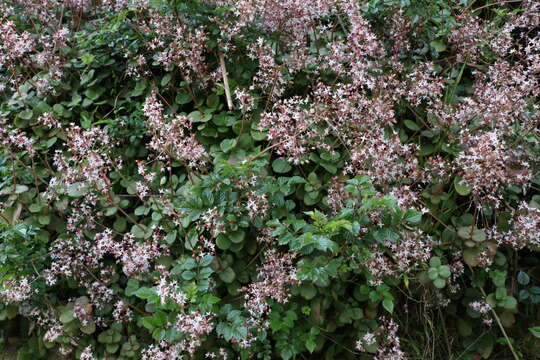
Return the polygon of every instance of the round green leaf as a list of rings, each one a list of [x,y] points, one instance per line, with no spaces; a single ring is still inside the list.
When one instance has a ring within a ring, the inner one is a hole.
[[[316,296],[317,292],[317,291],[316,287],[309,283],[303,283],[300,287],[300,293],[303,298],[307,300],[311,300],[312,299]]]
[[[226,283],[231,283],[235,280],[236,276],[235,272],[234,271],[231,267],[229,267],[218,273],[218,275],[221,280]]]
[[[459,195],[466,196],[470,194],[471,193],[471,189],[470,186],[465,183],[462,183],[459,177],[455,177],[454,180],[454,187],[456,191]]]
[[[445,287],[446,282],[445,280],[441,278],[438,278],[434,280],[433,283],[436,288],[441,289]]]
[[[450,269],[448,266],[444,265],[438,268],[438,272],[440,277],[445,279],[450,277],[451,273]]]
[[[292,168],[290,164],[285,160],[282,158],[277,158],[279,159],[275,159],[272,163],[272,169],[277,173],[285,173],[289,172]]]
[[[230,233],[229,232],[229,237],[230,241],[236,244],[240,243],[244,240],[245,236],[245,232],[240,230],[236,231],[234,231]]]
[[[230,248],[231,244],[230,240],[224,235],[223,234],[219,234],[216,239],[216,243],[217,247],[221,250],[226,250]]]

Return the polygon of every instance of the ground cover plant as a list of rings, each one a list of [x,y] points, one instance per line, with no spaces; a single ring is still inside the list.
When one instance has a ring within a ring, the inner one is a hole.
[[[539,1],[423,0],[21,0],[0,2],[0,359],[135,359],[158,360],[191,359],[540,359],[540,178],[539,174],[540,8]]]

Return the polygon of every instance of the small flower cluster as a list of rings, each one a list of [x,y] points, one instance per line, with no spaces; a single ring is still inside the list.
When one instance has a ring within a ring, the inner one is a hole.
[[[378,360],[403,360],[407,359],[405,353],[401,350],[399,337],[397,336],[398,326],[392,319],[382,318],[378,320],[382,323],[373,333],[368,332],[364,334],[362,338],[357,341],[356,345],[356,349],[362,352],[366,351],[366,346],[370,346],[377,343],[378,347],[373,359]]]
[[[194,133],[190,133],[191,124],[189,118],[183,115],[179,115],[174,118],[164,115],[163,105],[157,99],[157,93],[155,90],[150,97],[148,97],[144,105],[143,110],[148,119],[148,127],[153,136],[151,141],[148,146],[152,150],[158,153],[158,158],[163,158],[164,153],[176,160],[185,162],[187,166],[194,168],[198,168],[204,165],[208,156],[203,146],[199,144],[195,138]]]
[[[271,298],[280,303],[286,303],[290,296],[287,287],[298,282],[296,278],[296,269],[292,263],[297,254],[292,253],[280,254],[272,249],[265,252],[265,261],[262,266],[258,269],[259,280],[249,285],[243,289],[245,291],[246,307],[254,317],[260,317],[269,311],[269,307],[265,299]]]
[[[26,150],[30,156],[34,156],[35,152],[34,144],[34,140],[26,135],[25,133],[18,129],[12,128],[7,124],[5,119],[0,119],[0,141],[4,144],[4,148],[12,148],[11,153],[16,153],[22,150]]]
[[[483,29],[483,23],[481,19],[468,13],[460,15],[457,19],[459,26],[451,30],[450,39],[457,55],[456,60],[458,63],[467,62],[475,63],[478,59],[481,45],[490,40],[489,32]]]
[[[486,301],[482,300],[478,300],[470,303],[469,304],[470,307],[475,311],[479,313],[483,316],[483,323],[487,325],[491,325],[493,321],[493,319],[488,315],[492,308]]]
[[[318,148],[324,141],[327,131],[322,129],[317,129],[317,124],[313,118],[314,109],[310,107],[308,100],[294,97],[276,103],[272,111],[264,113],[261,117],[259,125],[261,130],[267,130],[267,138],[271,141],[276,140],[276,151],[279,155],[286,156],[289,161],[295,164],[301,164],[308,161],[307,156],[311,150]]]
[[[28,299],[33,295],[34,291],[31,286],[31,282],[29,278],[25,277],[15,280],[8,280],[3,282],[4,289],[0,289],[0,297],[2,301],[8,304],[12,303],[16,303],[24,301]]]
[[[181,341],[180,344],[181,351],[185,352],[192,356],[196,353],[197,349],[201,346],[203,338],[213,330],[214,326],[212,313],[203,314],[197,311],[195,311],[188,314],[179,314],[176,322],[174,325],[175,328],[186,335],[187,335],[187,338]]]
[[[455,163],[461,170],[461,174],[463,182],[470,186],[476,195],[480,195],[498,205],[500,202],[499,191],[502,186],[514,185],[525,186],[529,182],[531,175],[528,163],[524,161],[520,161],[519,154],[508,148],[503,142],[499,133],[492,131],[480,135],[472,136],[465,132],[462,135],[462,144],[466,149],[456,157]]]
[[[156,288],[156,291],[163,306],[168,300],[172,300],[176,304],[181,307],[186,303],[187,298],[185,294],[180,290],[180,287],[176,280],[171,281],[167,280],[167,273],[162,273],[159,279],[159,283]]]

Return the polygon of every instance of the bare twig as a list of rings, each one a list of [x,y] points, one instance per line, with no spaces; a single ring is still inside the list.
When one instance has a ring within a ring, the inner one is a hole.
[[[221,70],[223,78],[224,87],[227,101],[228,109],[231,110],[233,109],[233,105],[229,85],[227,72],[225,64],[224,55],[219,51],[218,50],[218,55],[220,63]]]

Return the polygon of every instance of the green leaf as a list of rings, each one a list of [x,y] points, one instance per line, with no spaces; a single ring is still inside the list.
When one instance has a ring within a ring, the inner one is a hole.
[[[313,299],[316,295],[317,294],[317,290],[315,286],[314,286],[310,283],[303,283],[300,287],[300,294],[304,299],[309,300]]]
[[[483,229],[474,229],[472,233],[472,240],[476,242],[482,242],[486,240],[486,235]]]
[[[33,115],[33,111],[29,109],[25,109],[27,110],[24,110],[18,114],[19,118],[26,120],[30,120],[31,119]]]
[[[119,344],[115,343],[111,344],[107,344],[106,347],[106,351],[111,354],[112,354],[116,353],[119,347]]]
[[[471,189],[470,186],[465,183],[461,182],[460,178],[459,177],[455,177],[454,180],[453,185],[454,183],[454,187],[457,193],[462,196],[466,196],[470,194],[471,193]]]
[[[95,322],[93,320],[89,320],[85,325],[80,324],[79,328],[82,332],[89,335],[95,332],[96,328]]]
[[[537,327],[533,327],[529,328],[529,330],[536,338],[540,338],[540,326],[535,326]]]
[[[446,46],[442,41],[438,40],[434,40],[430,42],[430,46],[436,51],[438,52],[442,52],[446,50],[447,47]]]
[[[126,296],[131,296],[136,295],[136,293],[139,288],[139,281],[135,279],[129,279],[127,282],[126,286],[125,291]]]
[[[336,166],[328,162],[322,161],[318,164],[320,165],[327,171],[332,174],[336,174],[338,169]]]
[[[429,262],[430,267],[435,268],[441,266],[441,262],[440,258],[435,256],[430,259]]]
[[[252,138],[256,141],[261,141],[266,139],[266,133],[264,132],[253,130],[252,129],[250,133]]]
[[[148,299],[156,295],[157,295],[155,289],[146,287],[142,287],[135,291],[134,295],[142,299]]]
[[[503,311],[500,315],[500,319],[503,326],[505,327],[509,327],[513,325],[516,321],[514,314],[510,311]]]
[[[29,190],[29,187],[25,185],[18,184],[15,188],[15,194],[20,194],[24,193]]]
[[[511,310],[516,309],[517,305],[517,300],[512,296],[506,296],[504,300],[503,301],[502,307],[503,307],[506,309]]]
[[[207,106],[212,109],[216,109],[219,105],[219,98],[216,94],[212,94],[208,96],[206,100]]]
[[[243,242],[245,237],[245,232],[240,230],[236,231],[234,231],[229,233],[229,235],[228,235],[231,242],[237,244]]]
[[[199,111],[194,111],[190,113],[189,116],[190,117],[192,122],[208,122],[210,119],[211,121],[212,115],[210,114],[204,114]]]
[[[187,104],[193,101],[192,100],[191,96],[187,93],[188,92],[182,91],[178,93],[175,99],[175,102],[181,105]]]
[[[221,250],[226,250],[230,248],[231,244],[230,240],[225,236],[225,235],[221,234],[217,236],[216,243],[217,247]]]
[[[135,238],[148,238],[151,233],[144,225],[140,224],[136,224],[132,226],[131,231],[131,232]]]
[[[48,225],[50,222],[51,218],[49,214],[42,214],[38,215],[38,222],[42,225]]]
[[[404,122],[405,126],[411,130],[415,131],[419,131],[420,129],[420,127],[414,122],[410,120],[404,120]]]
[[[199,263],[200,266],[204,267],[209,266],[212,262],[214,258],[212,255],[211,255],[208,254],[203,256]]]
[[[422,216],[422,212],[411,209],[410,209],[406,211],[404,216],[404,220],[413,223],[419,223],[421,220]]]
[[[220,279],[224,282],[227,283],[231,283],[235,280],[236,276],[235,272],[234,271],[231,267],[229,267],[218,273]]]
[[[392,299],[386,298],[382,301],[382,303],[383,307],[390,313],[392,313],[394,308],[394,303]]]
[[[89,190],[85,187],[81,185],[83,184],[81,183],[75,182],[77,183],[70,184],[68,188],[68,196],[78,198],[76,197],[81,197],[87,193],[88,191]]]
[[[92,69],[86,73],[82,75],[80,85],[84,85],[88,83],[93,79],[95,72],[95,71],[96,70]]]
[[[59,104],[55,104],[54,106],[53,104],[53,111],[56,115],[61,116],[63,116],[65,111],[65,109],[63,105]]]
[[[439,276],[446,279],[447,277],[448,279],[451,275],[451,271],[449,267],[450,266],[443,265],[438,268]]]
[[[441,289],[445,287],[446,282],[445,280],[441,278],[438,278],[434,280],[433,283],[436,288]]]
[[[472,226],[463,226],[458,228],[458,236],[463,239],[470,239],[472,236],[474,229]]]
[[[519,284],[523,285],[527,285],[529,283],[530,279],[530,278],[528,274],[522,271],[519,271],[517,278]]]
[[[220,144],[220,146],[221,150],[225,153],[227,153],[234,148],[237,144],[237,140],[235,139],[224,139]]]
[[[160,86],[165,86],[169,83],[172,78],[172,76],[169,72],[168,74],[164,75],[161,80],[160,84],[162,85]]]
[[[90,88],[85,91],[85,96],[93,101],[97,100],[100,96],[102,92],[102,90],[99,90],[95,88]]]
[[[168,233],[164,240],[168,245],[172,245],[175,241],[177,236],[177,231],[175,230],[173,231]]]
[[[35,213],[40,212],[42,208],[41,204],[36,203],[32,203],[29,207],[29,211],[33,213]]]
[[[284,159],[282,158],[277,158],[279,159],[275,159],[272,163],[272,169],[277,173],[285,173],[289,172],[292,168],[290,164]]]
[[[118,217],[114,223],[113,222],[113,227],[115,231],[123,233],[127,228],[127,222],[125,218],[123,217]]]
[[[439,276],[438,269],[433,267],[429,269],[427,273],[428,274],[428,278],[433,281],[437,279]]]
[[[307,350],[311,353],[316,349],[317,345],[315,341],[311,338],[308,338],[305,343],[305,346]]]
[[[189,281],[195,278],[196,274],[195,272],[191,271],[183,271],[181,275],[184,280]]]
[[[80,57],[82,61],[85,65],[89,65],[94,61],[95,57],[93,54],[87,53],[85,53],[80,56]]]
[[[60,314],[59,320],[64,324],[66,324],[74,320],[75,316],[74,315],[73,309],[70,307],[66,309]]]

